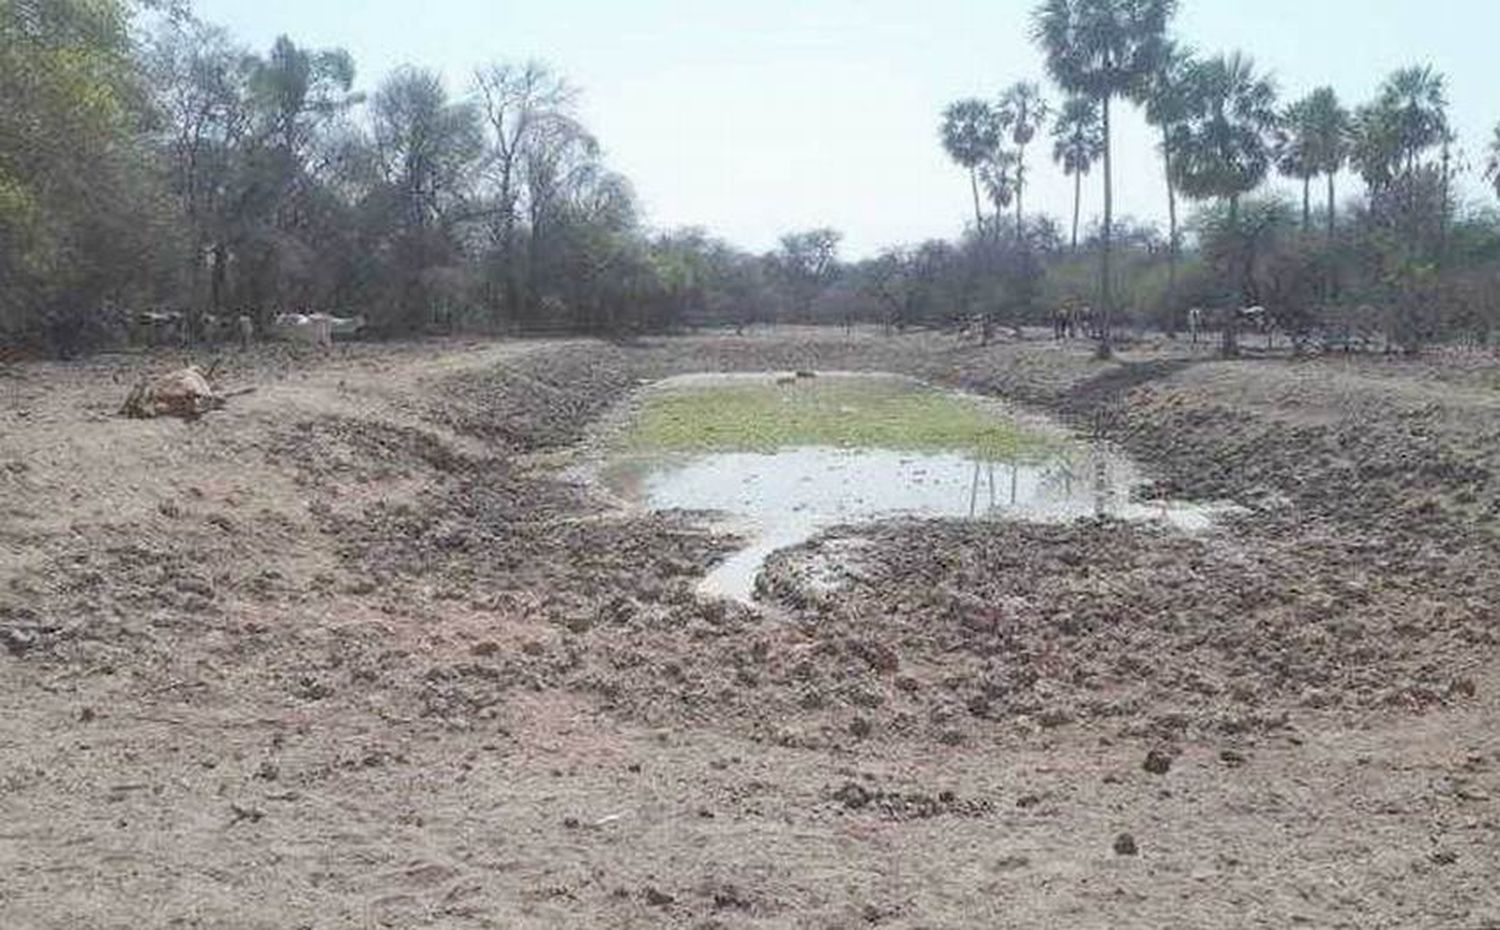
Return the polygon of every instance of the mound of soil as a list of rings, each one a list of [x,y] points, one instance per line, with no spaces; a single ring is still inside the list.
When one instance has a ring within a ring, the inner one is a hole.
[[[1496,641],[1487,606],[1500,594],[1500,575],[1474,573],[1466,560],[1437,546],[1382,536],[1357,537],[1261,518],[1236,521],[1231,538],[1187,536],[1163,529],[1106,521],[1068,525],[907,523],[840,531],[772,559],[764,588],[795,616],[804,635],[815,642],[804,676],[828,692],[856,694],[846,713],[874,714],[896,731],[924,732],[948,741],[1020,721],[1025,727],[1104,723],[1122,735],[1209,738],[1285,727],[1290,714],[1315,709],[1427,708],[1472,696],[1473,676]],[[861,541],[854,563],[831,585],[818,551],[851,540]]]

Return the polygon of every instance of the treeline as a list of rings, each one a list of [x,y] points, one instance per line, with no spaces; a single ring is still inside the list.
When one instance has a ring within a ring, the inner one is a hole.
[[[1241,53],[1199,54],[1171,36],[1176,0],[1045,0],[1033,13],[1033,35],[1046,56],[1048,75],[1065,97],[1054,107],[1035,82],[1018,82],[994,98],[954,102],[941,116],[941,144],[966,174],[974,211],[967,261],[954,274],[990,283],[988,287],[965,286],[969,304],[987,315],[1034,320],[1059,304],[1089,305],[1102,316],[1101,353],[1109,352],[1111,320],[1179,328],[1191,306],[1214,308],[1232,322],[1231,307],[1262,306],[1278,327],[1299,337],[1376,338],[1410,351],[1441,338],[1487,343],[1500,320],[1500,217],[1491,209],[1465,207],[1454,182],[1467,169],[1449,119],[1446,79],[1428,66],[1392,73],[1367,101],[1350,109],[1327,86],[1283,102],[1272,79]],[[1157,148],[1167,189],[1167,230],[1117,223],[1113,214],[1112,131],[1120,106],[1138,106],[1158,134]],[[1052,160],[1074,181],[1074,206],[1067,250],[1029,226],[1022,212],[1029,171],[1028,145],[1045,131],[1050,135]],[[1093,236],[1079,242],[1079,206],[1084,178],[1098,168],[1102,174],[1104,216]],[[1500,132],[1498,126],[1484,153],[1483,176],[1500,196]],[[1262,190],[1275,172],[1302,185],[1300,204]],[[1340,206],[1335,182],[1347,168],[1358,174],[1364,189]],[[1179,224],[1179,200],[1191,203],[1193,215]],[[919,260],[907,277],[926,278]]]
[[[697,229],[657,232],[644,227],[628,180],[612,170],[579,114],[577,90],[543,64],[503,62],[480,67],[464,87],[448,87],[436,72],[412,66],[386,76],[368,96],[356,91],[356,64],[344,50],[306,48],[285,37],[266,50],[250,50],[170,0],[0,0],[0,346],[64,353],[123,340],[131,317],[144,309],[182,316],[186,337],[199,340],[244,313],[263,331],[277,312],[306,310],[364,316],[377,335],[451,331],[625,335],[695,326],[773,322],[881,322],[893,328],[982,320],[984,331],[1047,322],[1059,307],[1090,308],[1106,352],[1115,324],[1181,329],[1189,310],[1263,306],[1279,328],[1302,337],[1372,338],[1411,350],[1438,339],[1487,343],[1500,321],[1500,217],[1457,196],[1462,174],[1479,170],[1500,196],[1500,127],[1472,165],[1450,125],[1444,76],[1427,67],[1398,71],[1353,108],[1323,87],[1289,101],[1244,54],[1198,54],[1172,37],[1175,0],[1044,0],[1031,19],[1056,95],[1037,81],[1018,81],[991,99],[958,100],[941,114],[940,143],[963,171],[974,222],[956,238],[891,248],[866,261],[842,263],[835,229],[789,233],[771,254],[751,255]],[[1135,106],[1153,126],[1167,190],[1165,227],[1115,216],[1111,142],[1120,108]],[[1073,180],[1073,208],[1060,220],[1026,209],[1029,180],[1051,163]],[[1082,222],[1084,183],[1103,186],[1103,220]],[[1264,189],[1275,173],[1301,184],[1301,200],[1287,200]],[[1352,170],[1362,189],[1342,193],[1335,185]]]
[[[470,86],[452,89],[433,71],[411,66],[389,74],[369,96],[356,92],[356,64],[344,50],[306,48],[285,37],[260,54],[179,7],[120,0],[0,0],[0,271],[0,345],[66,353],[123,339],[130,317],[145,309],[182,317],[187,338],[213,338],[215,327],[245,313],[263,330],[277,312],[306,310],[365,316],[378,335],[442,331],[627,333],[709,322],[743,323],[800,316],[837,269],[837,234],[824,230],[789,236],[772,255],[748,255],[696,229],[654,234],[643,228],[629,181],[607,166],[600,144],[579,118],[577,90],[539,63],[498,63],[477,69]]]

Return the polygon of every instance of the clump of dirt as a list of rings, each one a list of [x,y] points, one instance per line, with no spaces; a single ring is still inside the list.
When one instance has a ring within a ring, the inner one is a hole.
[[[848,779],[829,793],[829,800],[839,809],[868,815],[873,814],[883,819],[894,821],[922,820],[947,816],[970,817],[984,817],[993,813],[997,805],[992,799],[983,797],[974,798],[962,797],[952,790],[943,790],[933,794],[920,790],[905,791],[882,787],[866,779]]]

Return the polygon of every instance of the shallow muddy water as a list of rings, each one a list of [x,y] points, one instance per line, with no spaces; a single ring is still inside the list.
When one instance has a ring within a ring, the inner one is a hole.
[[[648,451],[636,447],[612,460],[599,473],[608,488],[629,500],[656,511],[686,510],[721,514],[721,525],[744,536],[748,544],[716,567],[704,581],[705,593],[748,601],[753,598],[756,579],[767,557],[776,550],[803,542],[827,527],[895,517],[1068,521],[1083,517],[1111,516],[1124,519],[1160,520],[1188,531],[1204,530],[1222,508],[1180,502],[1135,500],[1132,493],[1144,480],[1135,464],[1105,444],[1079,442],[1057,425],[1032,416],[1021,416],[982,399],[950,394],[960,403],[971,404],[1008,433],[1033,437],[1010,455],[996,455],[994,449],[936,448],[842,448],[825,445],[797,445],[769,450]],[[841,377],[838,389],[845,396],[864,379]],[[874,376],[867,379],[872,388],[890,391],[890,379]],[[686,383],[699,392],[713,388],[700,376]],[[669,394],[675,387],[669,382],[649,390]],[[921,387],[926,403],[931,403],[930,388]],[[727,383],[743,384],[743,376]]]

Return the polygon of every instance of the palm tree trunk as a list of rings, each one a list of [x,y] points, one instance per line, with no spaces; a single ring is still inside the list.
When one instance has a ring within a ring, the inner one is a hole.
[[[1234,194],[1229,197],[1229,219],[1231,232],[1236,246],[1235,253],[1232,257],[1233,265],[1232,274],[1239,279],[1238,284],[1240,294],[1237,302],[1225,309],[1226,315],[1221,335],[1221,353],[1226,359],[1238,356],[1238,341],[1239,310],[1243,305],[1245,286],[1244,261],[1243,252],[1246,247],[1240,234],[1239,221],[1239,194]]]
[[[1335,176],[1335,172],[1329,171],[1327,177],[1327,217],[1326,215],[1328,244],[1332,247],[1335,237],[1336,225]]]
[[[1441,196],[1439,222],[1438,266],[1445,265],[1447,254],[1449,218],[1450,214],[1451,152],[1449,144],[1445,142],[1443,146],[1441,162]]]
[[[1248,276],[1246,269],[1249,263],[1247,256],[1249,251],[1247,242],[1241,230],[1239,219],[1240,198],[1238,193],[1229,196],[1229,221],[1235,246],[1234,259],[1235,264],[1234,275],[1239,292],[1240,306],[1245,306]]]
[[[1081,199],[1081,184],[1083,173],[1075,170],[1074,174],[1075,182],[1075,201],[1073,213],[1072,226],[1071,251],[1076,254],[1078,246],[1078,235]]]
[[[1023,203],[1025,179],[1025,145],[1019,147],[1018,152],[1016,183],[1016,228],[1018,242],[1024,235],[1024,222]]]
[[[1303,201],[1303,213],[1302,230],[1304,234],[1308,233],[1311,228],[1311,207],[1310,192],[1311,174],[1303,177],[1304,182]]]
[[[1408,255],[1414,254],[1418,243],[1418,237],[1415,233],[1416,227],[1416,177],[1415,173],[1416,155],[1416,149],[1408,150],[1404,193],[1406,202],[1405,213],[1403,220],[1406,225],[1405,237],[1408,245]]]
[[[1167,296],[1169,325],[1175,333],[1175,296],[1177,280],[1178,244],[1176,194],[1173,179],[1169,127],[1162,125],[1164,171],[1167,189],[1169,212],[1169,249],[1168,254],[1169,270],[1168,291]]]
[[[1104,213],[1102,233],[1101,266],[1101,310],[1100,343],[1097,354],[1101,358],[1108,358],[1112,355],[1111,337],[1112,293],[1111,269],[1112,225],[1113,214],[1111,114],[1111,94],[1106,93],[1103,97],[1103,125],[1104,143],[1103,160],[1104,182]]]
[[[982,238],[984,226],[977,183],[977,172],[975,168],[970,167],[971,186],[976,224],[976,234]]]

